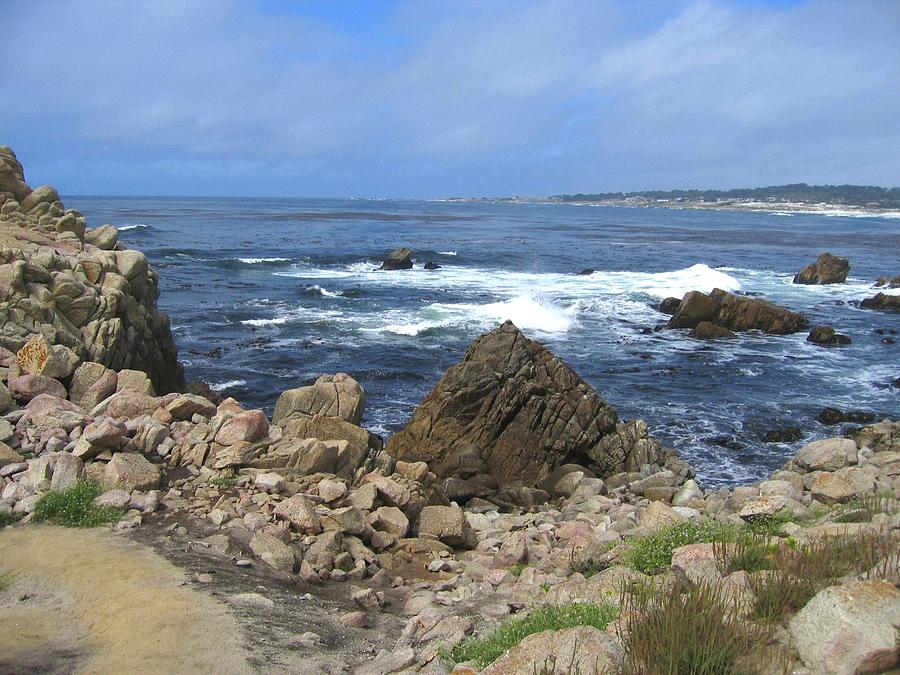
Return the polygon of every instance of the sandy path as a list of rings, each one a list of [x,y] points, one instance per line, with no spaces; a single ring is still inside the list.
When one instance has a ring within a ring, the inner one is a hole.
[[[252,673],[241,645],[243,636],[235,619],[223,605],[184,584],[184,573],[147,547],[107,530],[77,530],[35,525],[0,530],[0,573],[13,574],[11,584],[0,592],[0,672],[159,673]]]

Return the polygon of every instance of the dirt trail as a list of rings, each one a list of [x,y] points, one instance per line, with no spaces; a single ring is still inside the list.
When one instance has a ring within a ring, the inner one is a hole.
[[[149,548],[107,530],[68,530],[55,526],[33,526],[0,530],[0,572],[11,576],[11,583],[0,594],[0,672],[169,673],[252,673],[242,646],[243,636],[235,617],[221,604],[185,584],[184,573]]]

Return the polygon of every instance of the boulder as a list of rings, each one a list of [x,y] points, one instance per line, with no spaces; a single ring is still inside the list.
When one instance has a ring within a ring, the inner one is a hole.
[[[834,472],[820,472],[816,474],[810,488],[813,498],[828,504],[846,502],[853,498],[870,493],[874,490],[875,486],[873,474],[870,470],[864,468],[846,467]]]
[[[51,491],[63,491],[73,486],[84,477],[84,464],[81,459],[68,453],[58,453],[54,467],[50,487]]]
[[[307,498],[298,494],[287,499],[278,504],[274,510],[274,514],[278,517],[287,520],[293,529],[304,534],[319,534],[322,530],[321,523],[315,509],[315,505]]]
[[[155,391],[152,383],[147,374],[141,371],[130,369],[123,369],[118,372],[117,379],[117,387],[116,391],[131,391],[150,396],[155,396]]]
[[[900,312],[900,295],[890,295],[880,292],[873,297],[865,299],[860,302],[860,307],[882,311],[895,312]]]
[[[269,427],[268,420],[262,410],[251,410],[234,416],[223,424],[214,440],[221,445],[230,445],[240,442],[253,442],[263,439],[268,435]]]
[[[569,462],[582,464],[600,476],[608,476],[636,463],[652,462],[660,445],[646,434],[646,425],[619,426],[616,411],[562,361],[539,343],[528,339],[509,321],[474,341],[461,364],[451,367],[415,411],[408,425],[389,440],[386,450],[394,457],[405,460],[422,460],[435,467],[444,467],[463,446],[473,445],[487,466],[489,473],[502,484],[518,480],[537,485],[559,465]]]
[[[463,510],[455,506],[425,506],[419,516],[418,531],[420,535],[431,535],[437,538],[442,542],[450,546],[466,548],[474,548],[477,544],[477,538],[468,521]]]
[[[851,339],[847,336],[842,334],[836,333],[833,327],[829,326],[817,326],[811,330],[807,338],[807,342],[823,346],[842,346],[851,344]]]
[[[793,279],[793,283],[810,285],[842,283],[846,281],[850,268],[850,264],[848,258],[838,257],[826,252],[820,255],[815,262],[804,267]]]
[[[821,590],[790,622],[789,630],[803,663],[810,671],[824,675],[850,675],[885,672],[898,666],[898,647],[897,634],[900,627],[900,593],[894,585],[881,580],[853,581]]]
[[[12,396],[9,390],[5,384],[0,380],[0,414],[4,413],[9,409],[12,404]]]
[[[370,516],[369,521],[373,528],[377,530],[389,533],[398,539],[405,537],[409,530],[409,521],[405,514],[397,507],[383,506],[375,510]]]
[[[857,461],[857,447],[854,441],[844,438],[830,438],[812,442],[804,446],[797,454],[794,459],[797,465],[808,471],[835,471]]]
[[[869,424],[875,422],[876,417],[874,413],[856,410],[843,411],[833,408],[824,408],[816,418],[819,423],[831,426],[844,423],[865,424]]]
[[[808,326],[808,320],[803,316],[763,300],[731,294],[718,288],[708,295],[695,290],[685,294],[677,310],[667,324],[669,328],[694,328],[705,321],[734,332],[758,330],[771,334],[787,334],[800,331]]]
[[[484,670],[482,675],[506,675],[534,673],[545,675],[567,675],[571,673],[606,673],[613,675],[623,672],[625,653],[621,643],[612,635],[589,626],[578,626],[557,631],[545,631],[529,635]]]
[[[313,385],[284,391],[277,400],[273,416],[273,423],[281,425],[295,417],[307,418],[319,415],[341,418],[356,426],[360,423],[365,403],[365,392],[356,380],[343,372],[333,375],[324,375],[318,378]]]
[[[84,237],[85,242],[93,245],[102,250],[114,250],[118,241],[118,229],[110,224],[103,224],[96,228],[92,229],[86,231]]]
[[[435,270],[440,269],[443,267],[441,265],[436,262],[430,261],[425,263],[424,268],[424,269],[429,270]]]
[[[25,182],[23,167],[10,147],[3,144],[0,148],[0,192],[10,192],[18,202],[22,202],[32,191],[31,187]]]
[[[104,474],[105,483],[110,486],[130,491],[155,489],[159,487],[160,479],[160,473],[158,467],[150,463],[144,456],[137,453],[120,452],[113,455],[112,459],[106,466]]]
[[[37,334],[32,336],[29,340],[17,353],[17,361],[22,371],[27,374],[44,376],[57,379],[64,379],[70,376],[78,365],[80,359],[72,350],[62,345],[50,345],[43,335]]]
[[[192,394],[181,394],[166,406],[166,410],[177,420],[189,420],[196,414],[208,419],[217,413],[215,405],[206,399],[200,396]]]
[[[11,448],[4,442],[0,440],[0,469],[9,465],[22,463],[24,461],[24,457]]]
[[[293,572],[295,563],[293,549],[288,545],[269,533],[257,530],[252,537],[249,544],[251,551],[264,562],[275,569],[288,573]]]
[[[879,277],[874,284],[875,287],[900,288],[900,275],[891,277],[885,276]]]
[[[89,410],[117,391],[118,376],[115,372],[96,362],[83,362],[74,372],[70,381],[69,390],[69,400]]]
[[[65,399],[67,395],[65,388],[58,380],[42,375],[37,375],[25,374],[14,378],[9,381],[9,391],[15,398],[25,401],[30,401],[41,395],[48,395],[59,398]]]
[[[393,250],[384,261],[379,269],[389,271],[411,269],[413,266],[412,258],[413,250],[404,247]]]
[[[681,302],[681,299],[674,297],[667,297],[657,305],[658,312],[672,316],[676,313]]]

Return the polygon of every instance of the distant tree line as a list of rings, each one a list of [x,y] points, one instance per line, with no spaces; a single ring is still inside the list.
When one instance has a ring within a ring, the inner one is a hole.
[[[738,199],[761,201],[794,202],[803,203],[824,203],[885,208],[900,208],[900,187],[888,188],[872,186],[848,185],[810,185],[800,183],[786,185],[726,190],[683,190],[623,192],[616,192],[589,194],[555,195],[548,198],[552,201],[569,202],[620,200],[631,198],[642,198],[652,201],[713,202]]]

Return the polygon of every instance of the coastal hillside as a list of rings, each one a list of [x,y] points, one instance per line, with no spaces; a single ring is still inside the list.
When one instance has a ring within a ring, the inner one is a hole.
[[[13,152],[4,148],[1,292],[5,314],[0,391],[0,672],[261,672],[465,675],[599,673],[880,673],[900,666],[900,422],[883,420],[803,445],[779,470],[750,484],[708,488],[676,449],[666,448],[640,419],[620,420],[616,409],[553,352],[508,321],[487,331],[446,371],[399,432],[386,440],[365,427],[366,390],[353,376],[336,371],[278,393],[272,416],[206,389],[184,394],[168,322],[156,308],[157,278],[142,253],[121,246],[111,225],[89,230],[81,213],[64,210],[53,187],[29,189]],[[698,332],[696,339],[736,339],[750,330],[782,340],[809,327],[806,317],[769,302],[716,289],[664,300],[669,329]],[[848,275],[848,260],[825,253],[797,274],[797,286],[841,284]],[[402,249],[403,265],[381,274],[405,274],[413,263]]]
[[[873,209],[900,209],[900,187],[891,188],[859,185],[810,185],[801,183],[752,188],[743,188],[724,190],[701,190],[697,189],[651,190],[645,191],[565,194],[548,197],[551,202],[595,202],[618,201],[661,203],[711,203],[733,201],[804,204],[809,205],[822,204],[863,207]]]

